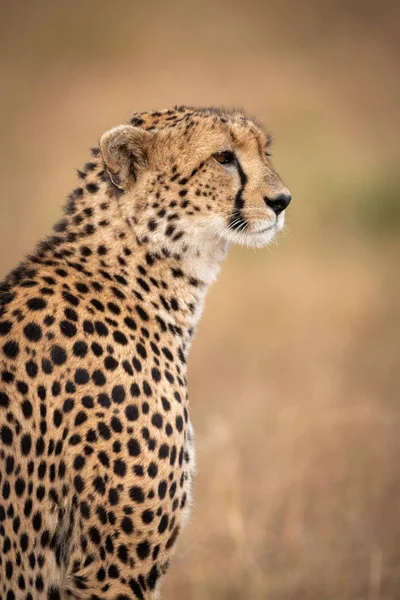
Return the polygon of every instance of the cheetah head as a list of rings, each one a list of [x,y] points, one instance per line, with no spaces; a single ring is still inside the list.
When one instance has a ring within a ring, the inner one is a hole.
[[[100,146],[102,155],[111,184],[117,195],[125,216],[142,239],[149,240],[156,246],[179,251],[182,245],[202,247],[206,244],[223,244],[236,243],[256,247],[266,246],[284,226],[285,212],[291,200],[290,193],[272,166],[269,153],[270,138],[259,124],[239,111],[180,107],[159,112],[137,113],[129,123],[112,128],[102,136]]]

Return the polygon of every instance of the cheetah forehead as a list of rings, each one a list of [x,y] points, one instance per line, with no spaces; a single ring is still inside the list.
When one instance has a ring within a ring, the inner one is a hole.
[[[155,111],[147,111],[135,113],[130,120],[131,124],[149,130],[161,130],[177,128],[179,130],[187,131],[197,126],[205,130],[214,130],[221,126],[231,130],[232,133],[241,134],[252,133],[257,136],[267,137],[267,144],[271,143],[271,136],[266,130],[263,124],[256,118],[247,114],[243,109],[238,108],[208,107],[176,106],[172,108]]]

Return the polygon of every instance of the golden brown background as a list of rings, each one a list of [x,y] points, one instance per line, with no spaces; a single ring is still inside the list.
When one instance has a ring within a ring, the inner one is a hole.
[[[185,103],[242,106],[262,119],[273,131],[275,164],[293,193],[286,232],[267,250],[233,249],[220,277],[211,292],[191,356],[189,375],[192,417],[197,434],[198,471],[192,519],[183,536],[163,589],[164,600],[394,600],[400,597],[400,280],[399,275],[400,241],[399,111],[400,3],[356,0],[188,2],[12,0],[0,2],[0,102],[1,162],[0,276],[4,275],[59,218],[64,197],[76,186],[74,171],[88,159],[88,149],[105,129],[128,118],[133,111]]]

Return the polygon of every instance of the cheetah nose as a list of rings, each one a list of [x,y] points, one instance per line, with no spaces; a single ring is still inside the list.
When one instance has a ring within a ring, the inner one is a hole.
[[[287,208],[291,201],[291,195],[288,193],[284,194],[281,194],[273,198],[265,197],[264,198],[265,203],[272,209],[277,216]]]

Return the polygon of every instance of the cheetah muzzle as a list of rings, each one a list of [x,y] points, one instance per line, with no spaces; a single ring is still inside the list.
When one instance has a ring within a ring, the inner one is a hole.
[[[290,194],[271,165],[268,152],[270,140],[260,125],[240,112],[182,107],[169,110],[136,114],[130,122],[105,132],[84,169],[78,172],[81,182],[68,199],[63,220],[56,225],[54,234],[41,243],[0,285],[0,597],[6,600],[67,599],[122,600],[155,598],[160,576],[166,571],[175,543],[188,514],[194,470],[193,436],[188,414],[186,361],[208,287],[216,276],[230,242],[261,248],[282,228]]]

